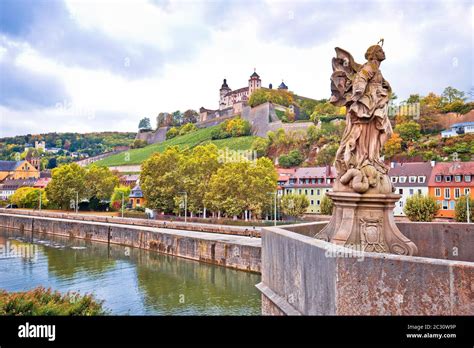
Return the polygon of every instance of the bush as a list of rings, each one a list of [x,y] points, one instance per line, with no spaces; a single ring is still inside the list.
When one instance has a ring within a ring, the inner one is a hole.
[[[0,291],[0,315],[28,316],[33,315],[39,316],[42,315],[59,315],[82,316],[103,315],[108,313],[102,307],[102,301],[96,301],[92,295],[80,295],[79,293],[69,292],[64,295],[57,291],[53,291],[42,287],[39,287],[32,290],[23,292],[15,292],[9,293],[3,290]]]
[[[287,194],[282,197],[281,203],[281,208],[283,213],[288,216],[293,217],[296,219],[304,215],[309,205],[309,200],[305,195],[299,194]]]
[[[166,140],[171,139],[179,135],[179,129],[175,127],[173,127],[169,129],[166,134]]]
[[[133,149],[142,148],[148,145],[147,141],[139,139],[135,139],[133,143],[132,143],[130,147]]]
[[[467,222],[467,200],[465,196],[463,196],[456,201],[455,210],[455,220],[459,222]],[[474,220],[474,198],[470,198],[469,200],[470,220],[472,223]]]
[[[439,209],[439,207],[435,199],[431,197],[422,195],[421,194],[417,194],[408,198],[405,204],[404,212],[408,218],[412,221],[428,222],[432,221],[434,217],[437,213]]]
[[[180,128],[179,133],[180,136],[190,133],[197,130],[198,128],[192,123],[188,123],[186,124]]]
[[[227,120],[222,123],[215,129],[211,133],[211,137],[213,140],[218,139],[222,139],[226,138],[233,137],[247,136],[251,134],[251,126],[249,122],[239,117]]]
[[[321,201],[321,214],[326,215],[332,215],[334,205],[332,200],[329,196],[325,195]]]

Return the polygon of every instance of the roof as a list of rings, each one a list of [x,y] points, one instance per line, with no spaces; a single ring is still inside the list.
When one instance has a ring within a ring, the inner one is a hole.
[[[244,88],[240,88],[236,90],[231,91],[225,94],[225,96],[229,96],[235,94],[243,92],[248,92],[249,90],[249,88],[247,87],[242,87]]]
[[[0,185],[0,189],[5,190],[15,190],[21,187],[30,186],[28,187],[33,187],[36,181],[36,179],[16,179],[14,180],[7,180],[3,181]]]
[[[141,198],[143,197],[143,193],[139,185],[137,184],[132,190],[130,196],[129,194],[129,198]]]
[[[394,185],[397,187],[427,186],[428,186],[428,181],[431,175],[433,167],[431,162],[410,162],[406,163],[393,163],[387,174],[391,177],[402,177],[404,176],[408,178],[410,176],[425,176],[425,183],[409,183],[409,180],[403,183],[398,182]]]
[[[474,186],[474,178],[471,179],[471,182],[465,182],[464,179],[460,182],[456,182],[453,180],[450,182],[445,182],[444,179],[440,182],[435,182],[435,177],[438,175],[446,176],[459,175],[469,175],[474,176],[474,160],[469,162],[444,162],[436,163],[431,173],[429,182],[429,186],[444,187],[462,186],[470,187]]]
[[[470,121],[472,122],[466,122],[458,123],[451,125],[451,128],[460,127],[470,126],[474,126],[474,121]]]
[[[284,82],[282,81],[280,85],[279,84],[278,89],[288,89],[288,88]]]
[[[325,166],[323,167],[300,167],[296,169],[296,172],[294,176],[297,178],[324,178],[328,177],[331,178],[335,178],[336,176],[336,170],[334,166]]]
[[[120,178],[121,181],[135,181],[135,182],[139,179],[140,175],[136,174],[129,174],[127,175],[122,175]]]
[[[49,177],[44,177],[39,179],[34,183],[34,187],[36,187],[43,188],[47,186],[51,180],[51,178]]]
[[[16,169],[23,161],[2,161],[4,160],[0,161],[0,171],[12,171]]]
[[[254,71],[250,77],[253,78],[259,78],[259,75]]]

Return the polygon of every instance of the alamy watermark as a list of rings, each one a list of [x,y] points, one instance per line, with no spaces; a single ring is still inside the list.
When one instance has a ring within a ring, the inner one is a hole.
[[[21,244],[11,243],[8,239],[5,245],[0,245],[0,259],[18,258],[22,258],[27,259],[36,260],[38,255],[37,250],[37,246],[33,244]]]
[[[256,151],[246,150],[231,150],[228,148],[223,149],[218,149],[218,163],[244,162],[256,162],[258,157]]]
[[[362,245],[353,244],[349,244],[344,246],[334,245],[329,246],[324,255],[328,258],[355,258],[359,261],[364,261],[364,251]]]
[[[415,120],[419,119],[420,117],[420,104],[419,102],[413,103],[405,103],[397,105],[391,102],[388,105],[388,116],[393,117],[398,115],[401,116],[407,116],[411,117]]]

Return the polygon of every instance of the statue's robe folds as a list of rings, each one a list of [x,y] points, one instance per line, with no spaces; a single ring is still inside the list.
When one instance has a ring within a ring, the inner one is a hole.
[[[391,89],[389,84],[383,77],[376,62],[369,61],[362,66],[353,79],[352,90],[354,94],[361,94],[361,98],[349,105],[346,119],[347,123],[340,147],[336,156],[336,165],[339,172],[345,172],[351,168],[361,169],[369,164],[382,174],[386,174],[388,170],[387,166],[380,160],[380,154],[382,147],[385,142],[392,134],[392,128],[387,113],[387,106]]]

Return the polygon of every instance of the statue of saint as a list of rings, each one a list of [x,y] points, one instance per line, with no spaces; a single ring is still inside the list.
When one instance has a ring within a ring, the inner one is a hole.
[[[385,142],[392,134],[392,129],[388,116],[388,104],[391,93],[391,87],[381,74],[380,64],[386,57],[381,45],[377,44],[369,47],[365,55],[367,62],[362,65],[356,63],[350,53],[340,48],[336,48],[336,56],[332,61],[333,73],[331,77],[331,87],[332,95],[330,101],[333,105],[346,107],[346,127],[337,153],[335,163],[339,179],[333,191],[341,191],[363,193],[392,193],[392,186],[387,175],[388,168],[380,159],[380,153]]]

